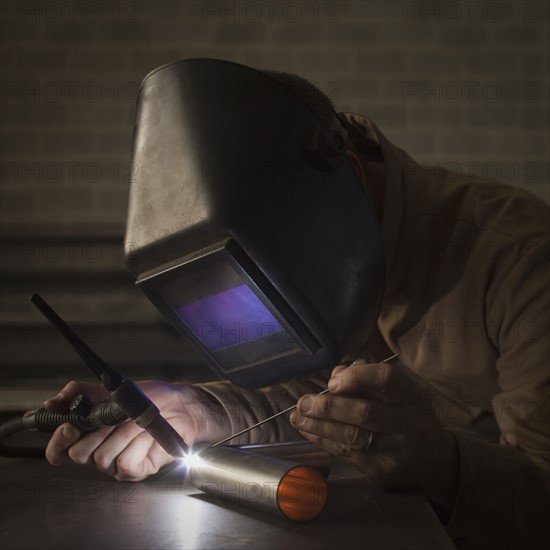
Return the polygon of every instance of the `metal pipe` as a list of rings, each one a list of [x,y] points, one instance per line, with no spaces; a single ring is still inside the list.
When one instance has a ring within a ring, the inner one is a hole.
[[[187,466],[187,477],[194,486],[206,494],[215,494],[223,499],[266,511],[293,520],[302,522],[314,519],[324,508],[327,498],[327,484],[325,479],[316,469],[280,459],[227,447],[220,446],[207,448],[195,454],[188,455],[184,460]]]
[[[277,443],[251,444],[235,446],[230,447],[235,448],[256,454],[260,454],[282,459],[317,469],[326,479],[329,475],[331,466],[331,455],[326,451],[320,447],[308,441],[305,440],[301,441],[297,441]]]

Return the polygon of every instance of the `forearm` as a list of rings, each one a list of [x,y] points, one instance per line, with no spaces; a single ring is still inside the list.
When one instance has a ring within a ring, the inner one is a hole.
[[[231,426],[231,433],[235,433],[280,411],[295,404],[301,396],[307,393],[316,393],[326,388],[326,381],[321,378],[299,380],[255,390],[244,389],[227,382],[212,382],[196,386],[206,392],[218,402],[221,409],[212,408],[210,415],[210,421],[215,420],[215,414],[223,414],[228,416]],[[291,427],[287,415],[283,415],[229,442],[233,444],[264,443],[301,439],[300,435]]]
[[[445,438],[448,443],[442,451],[442,455],[437,457],[439,464],[436,472],[432,472],[432,476],[430,481],[426,486],[422,488],[442,523],[447,524],[453,512],[457,496],[459,476],[459,448],[455,437],[449,430],[444,431]]]
[[[550,541],[547,512],[550,507],[550,473],[539,467],[519,450],[508,446],[488,443],[476,440],[454,430],[458,448],[458,474],[455,503],[447,527],[449,534],[460,548],[547,548]]]

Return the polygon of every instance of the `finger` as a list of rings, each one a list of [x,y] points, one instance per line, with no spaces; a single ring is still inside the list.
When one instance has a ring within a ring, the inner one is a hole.
[[[331,373],[331,377],[336,375],[343,370],[347,368],[347,365],[338,365],[333,369]]]
[[[332,394],[361,393],[374,397],[385,402],[411,400],[417,397],[416,387],[410,378],[405,375],[399,364],[382,363],[376,364],[367,363],[361,360],[332,376],[329,381],[328,386]]]
[[[56,396],[45,401],[44,400],[43,406],[48,412],[57,413],[66,413],[68,409],[68,403],[63,402],[63,398],[61,394],[57,394]]]
[[[335,367],[330,375],[333,376],[337,374],[351,365],[357,364],[357,363],[361,362],[365,363],[363,359],[358,359],[351,363],[347,363],[341,364]]]
[[[341,443],[351,450],[364,450],[371,439],[371,435],[373,431],[353,425],[326,421],[320,421],[314,418],[309,418],[302,416],[297,412],[291,415],[290,421],[293,427],[300,431],[326,438]]]
[[[301,435],[312,443],[322,448],[331,454],[337,456],[343,456],[347,457],[351,456],[354,451],[351,450],[341,443],[337,441],[315,434],[303,431],[299,431]]]
[[[350,458],[354,464],[360,466],[360,470],[368,475],[372,475],[376,473],[379,467],[380,459],[384,460],[385,456],[374,452],[364,450],[352,449],[345,445],[344,443],[320,436],[316,434],[311,434],[307,432],[300,432],[303,437],[311,442],[327,451],[332,455]],[[379,450],[379,441],[376,446]],[[381,443],[383,447],[384,442]]]
[[[89,447],[82,450],[83,455],[87,453],[88,459],[95,464],[98,470],[113,476],[117,473],[117,461],[119,456],[135,438],[139,436],[143,430],[133,422],[120,425],[110,433],[108,437],[100,441],[93,447],[95,440],[90,442]]]
[[[116,463],[116,473],[114,477],[120,481],[140,481],[148,476],[157,472],[160,467],[175,460],[159,446],[147,432],[143,432],[133,440],[117,458]]]
[[[113,431],[115,427],[101,427],[93,431],[88,432],[81,436],[68,450],[68,455],[72,462],[80,465],[93,464],[92,456],[95,451],[102,443]]]
[[[70,424],[63,424],[55,430],[49,442],[45,452],[45,456],[49,463],[55,466],[72,462],[68,455],[68,449],[78,440],[82,433],[74,426]]]
[[[93,402],[98,402],[110,398],[110,393],[104,387],[99,384],[86,382],[71,381],[54,397],[44,402],[44,408],[51,412],[65,412],[73,399],[80,394],[84,394]]]
[[[327,394],[323,395],[305,395],[298,401],[296,413],[315,422],[322,423],[328,421],[346,425],[351,425],[372,431],[394,434],[403,434],[406,430],[405,417],[401,408],[362,398],[337,396]]]

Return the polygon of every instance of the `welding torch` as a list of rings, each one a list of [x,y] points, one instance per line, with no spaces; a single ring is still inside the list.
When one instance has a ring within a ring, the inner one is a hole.
[[[77,396],[71,403],[69,413],[65,414],[52,413],[42,408],[25,414],[22,418],[11,421],[0,429],[0,437],[21,429],[35,429],[46,432],[54,431],[57,427],[66,422],[73,424],[81,431],[89,431],[101,426],[112,426],[120,424],[130,419],[152,436],[166,452],[175,457],[184,457],[188,452],[188,447],[184,440],[164,418],[157,407],[133,381],[124,378],[122,374],[106,364],[38,294],[33,294],[29,299],[58,330],[91,369],[103,385],[111,394],[111,400],[94,405],[83,395]]]

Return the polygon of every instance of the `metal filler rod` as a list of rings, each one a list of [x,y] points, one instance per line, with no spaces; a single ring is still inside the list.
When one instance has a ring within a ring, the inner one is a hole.
[[[239,436],[249,432],[255,428],[264,424],[286,413],[291,411],[297,407],[297,403],[271,416],[252,425],[217,442],[209,447],[216,447],[225,443]],[[399,356],[399,353],[395,353],[395,354],[387,358],[379,363],[387,363],[393,359]],[[322,395],[328,393],[329,389],[327,388],[316,395]]]

